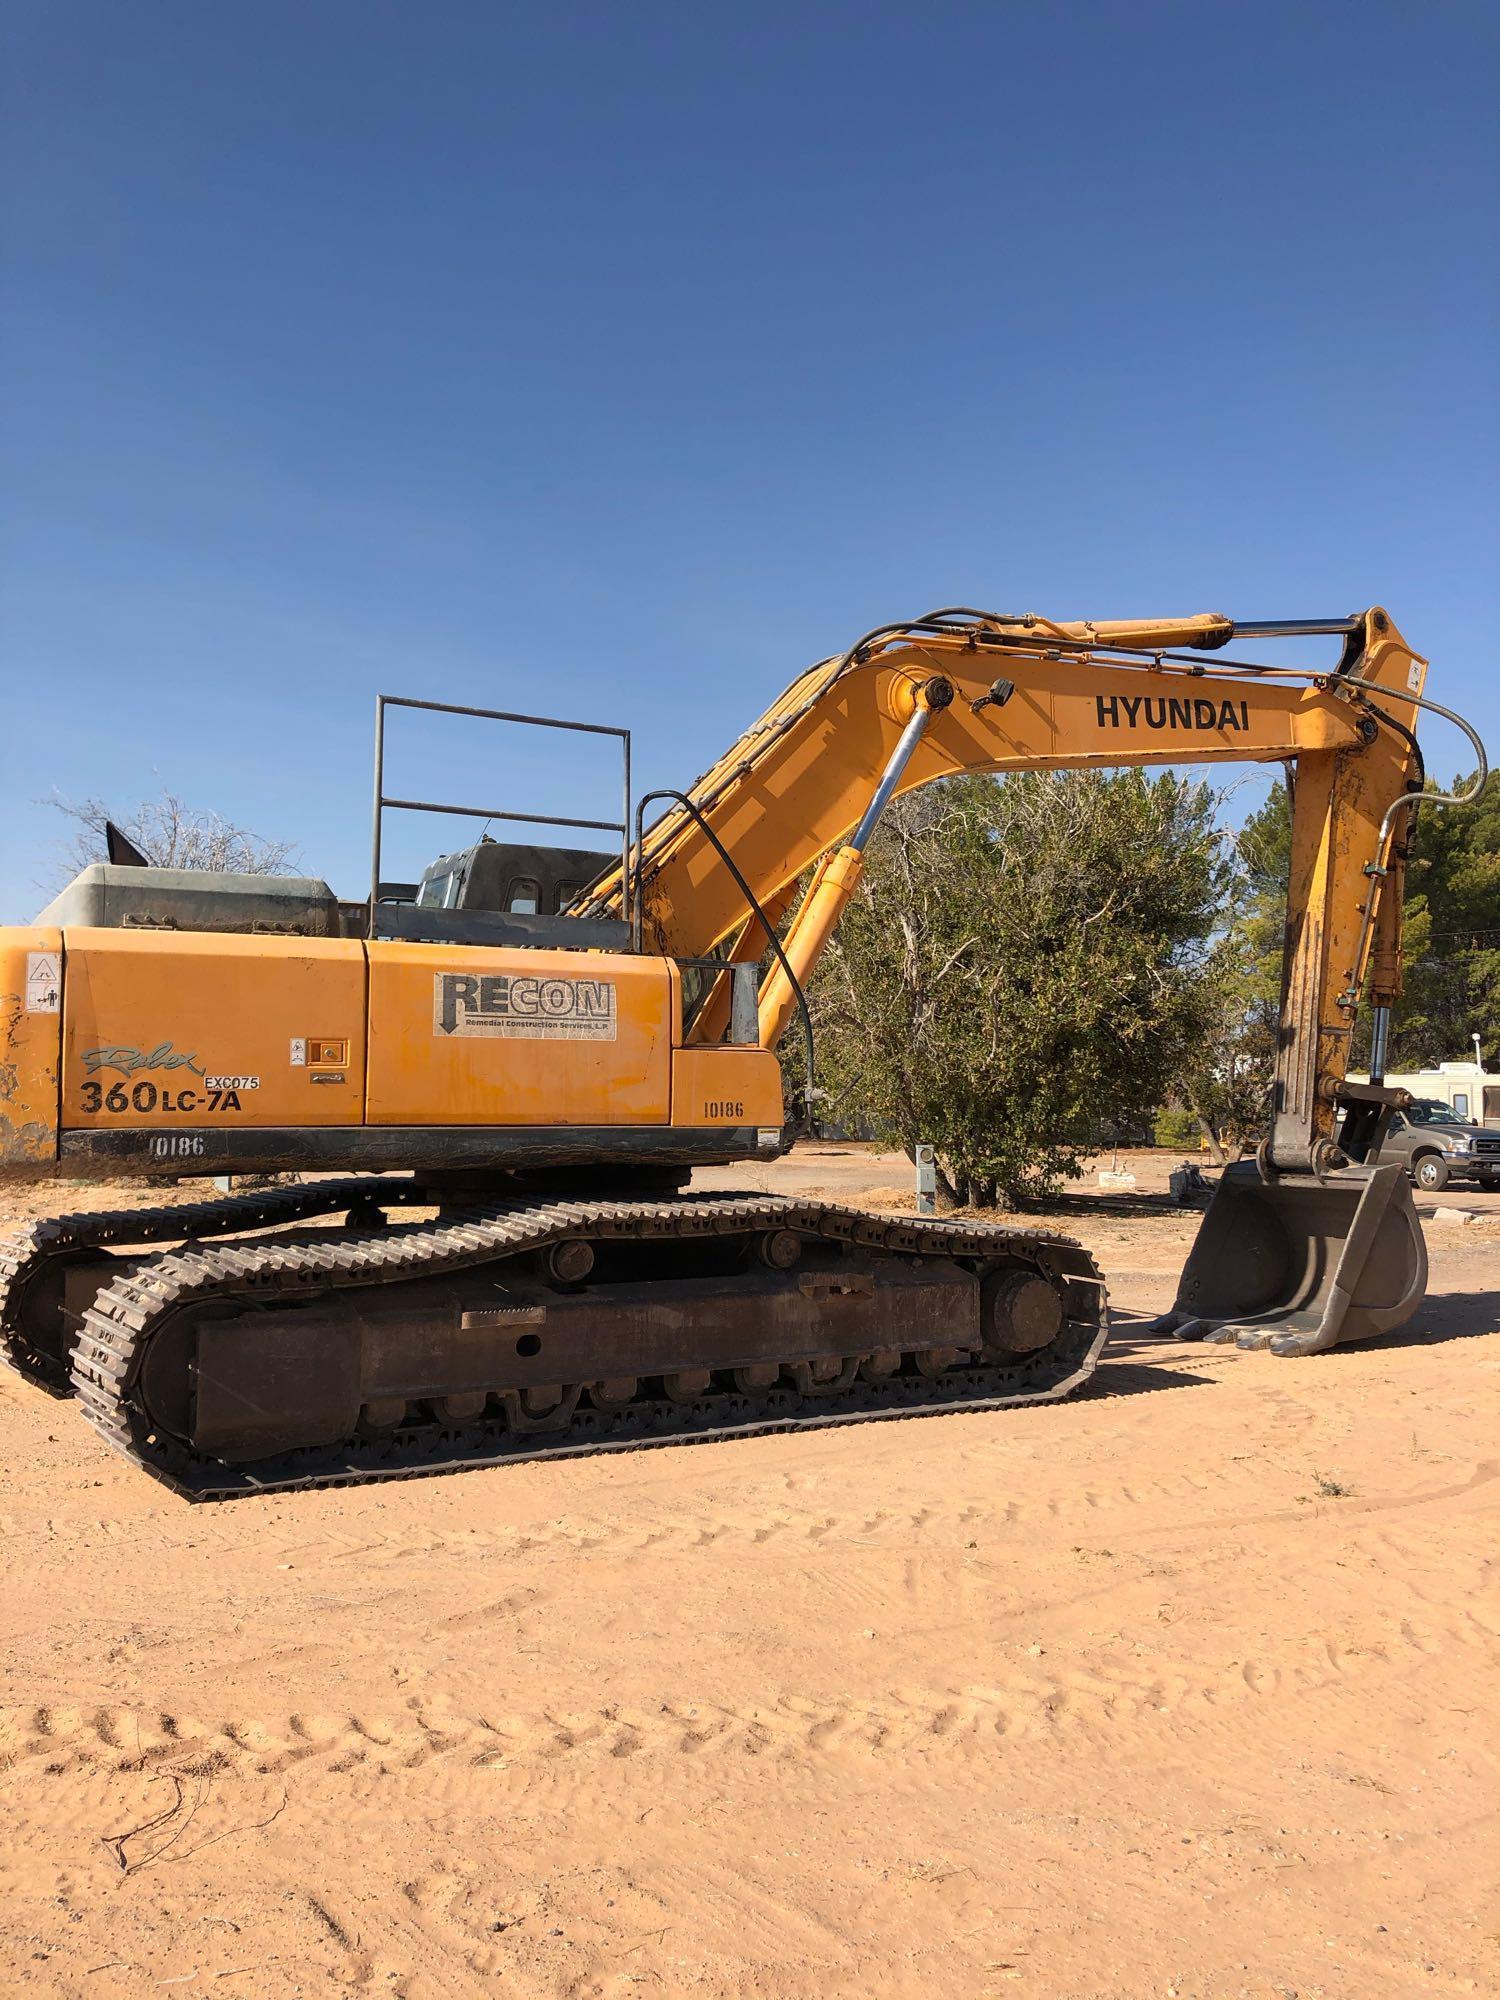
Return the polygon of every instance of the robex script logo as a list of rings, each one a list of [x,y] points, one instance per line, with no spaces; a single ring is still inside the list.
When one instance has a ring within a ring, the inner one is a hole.
[[[617,1028],[616,987],[605,980],[442,972],[434,974],[434,1034],[558,1040],[614,1040]]]

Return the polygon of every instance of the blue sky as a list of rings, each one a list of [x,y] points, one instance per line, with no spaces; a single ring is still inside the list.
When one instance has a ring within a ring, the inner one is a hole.
[[[356,896],[367,880],[370,708],[376,689],[618,722],[635,729],[641,780],[683,784],[802,666],[877,622],[954,601],[1095,617],[1217,609],[1247,617],[1339,613],[1382,600],[1435,666],[1428,687],[1500,738],[1495,658],[1497,15],[1481,5],[520,5],[374,0],[5,0],[0,168],[5,218],[0,919],[30,917],[64,831],[47,793],[133,803],[164,788],[299,846],[306,866]],[[394,783],[597,817],[612,774],[571,737],[514,751],[414,731],[395,746]],[[392,873],[455,841],[454,821],[399,829]],[[1445,776],[1460,759],[1455,738],[1434,724],[1428,759]]]

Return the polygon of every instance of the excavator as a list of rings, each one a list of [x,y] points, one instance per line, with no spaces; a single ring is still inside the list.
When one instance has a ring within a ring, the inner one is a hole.
[[[870,841],[891,798],[955,774],[1255,761],[1283,764],[1295,782],[1285,964],[1270,1124],[1258,1153],[1220,1176],[1164,1329],[1299,1356],[1399,1327],[1425,1293],[1424,1242],[1401,1169],[1374,1164],[1396,1094],[1382,1084],[1390,1011],[1399,989],[1403,874],[1424,773],[1415,730],[1427,669],[1381,608],[1341,619],[1072,621],[953,608],[881,626],[804,672],[694,785],[632,799],[628,731],[392,695],[378,697],[370,894],[347,904],[319,880],[153,868],[122,835],[29,925],[0,930],[0,1178],[221,1183],[214,1196],[40,1219],[0,1240],[0,1342],[11,1366],[78,1404],[105,1442],[188,1498],[222,1497],[664,1442],[1061,1399],[1089,1380],[1108,1334],[1107,1290],[1092,1257],[1063,1234],[954,1216],[879,1215],[800,1196],[689,1186],[693,1170],[780,1158],[792,1140],[776,1046],[796,1025],[812,1103],[815,1051],[805,988],[859,882]],[[412,710],[603,737],[623,758],[622,816],[583,821],[387,795],[386,724]],[[412,809],[611,833],[618,844],[570,849],[480,841],[437,860],[415,884],[381,879],[386,816]],[[1345,1080],[1360,1002],[1373,1008],[1370,1083]],[[1336,640],[1322,668],[1265,661],[1283,641]]]

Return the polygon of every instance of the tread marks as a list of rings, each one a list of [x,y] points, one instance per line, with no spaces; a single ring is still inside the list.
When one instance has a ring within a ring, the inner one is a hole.
[[[1484,1641],[1444,1624],[1412,1632],[1392,1624],[1378,1645],[1330,1646],[1313,1633],[1271,1658],[1250,1658],[1218,1672],[1183,1660],[1154,1673],[1105,1672],[1079,1658],[1044,1673],[1025,1660],[1012,1661],[996,1680],[939,1687],[894,1686],[859,1698],[781,1693],[739,1704],[670,1697],[650,1706],[621,1701],[582,1711],[548,1707],[506,1714],[468,1715],[417,1704],[393,1713],[287,1713],[277,1718],[199,1719],[176,1710],[155,1712],[116,1705],[17,1708],[0,1713],[0,1763],[40,1763],[56,1774],[150,1770],[182,1760],[210,1758],[243,1775],[289,1774],[298,1766],[380,1775],[433,1765],[456,1770],[533,1767],[537,1774],[560,1762],[593,1757],[671,1756],[958,1757],[966,1760],[1013,1740],[1070,1735],[1103,1742],[1122,1722],[1151,1721],[1172,1732],[1241,1709],[1236,1727],[1252,1727],[1260,1704],[1325,1694],[1340,1699],[1363,1680],[1421,1679],[1424,1663],[1434,1652]]]

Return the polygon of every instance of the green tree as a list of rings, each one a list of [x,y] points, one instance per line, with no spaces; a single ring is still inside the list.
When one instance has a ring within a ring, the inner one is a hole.
[[[1491,1056],[1500,1046],[1500,777],[1491,777],[1481,795],[1467,806],[1419,808],[1412,857],[1407,870],[1403,936],[1403,992],[1393,1014],[1388,1068],[1403,1071],[1467,1056],[1475,1033]],[[1236,841],[1232,918],[1217,953],[1223,1003],[1206,1061],[1180,1083],[1183,1099],[1222,1133],[1248,1137],[1262,1122],[1274,1062],[1291,846],[1291,800],[1286,785],[1278,783],[1263,808],[1247,820]],[[1368,1065],[1370,1012],[1365,1008],[1357,1024],[1352,1053],[1355,1067]],[[1449,787],[1461,793],[1473,783],[1472,774]]]
[[[1414,852],[1408,868],[1403,993],[1392,1021],[1391,1068],[1412,1069],[1470,1055],[1472,1035],[1478,1034],[1487,1055],[1500,1054],[1500,775],[1492,775],[1478,798],[1470,804],[1448,808],[1419,808]],[[1461,792],[1474,783],[1472,773],[1449,788]]]
[[[1214,795],[1202,785],[1131,771],[956,779],[896,802],[872,845],[864,878],[810,991],[827,1107],[845,1124],[863,1123],[910,1154],[923,1140],[937,1147],[941,1190],[949,1202],[1019,1201],[1054,1191],[1113,1121],[1147,1124],[1210,1020],[1205,968],[1224,889]]]
[[[1210,1025],[1175,1083],[1174,1097],[1194,1115],[1218,1162],[1263,1132],[1276,1047],[1291,838],[1290,797],[1286,785],[1278,781],[1263,807],[1249,817],[1233,841],[1229,866],[1229,921],[1215,941],[1205,969],[1205,996]]]

